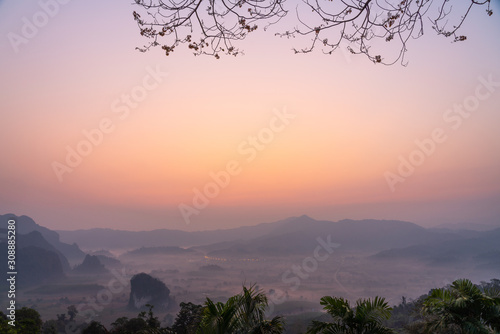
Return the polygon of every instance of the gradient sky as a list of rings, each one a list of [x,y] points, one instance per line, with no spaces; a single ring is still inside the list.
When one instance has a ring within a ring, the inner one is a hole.
[[[453,223],[499,224],[500,216],[500,86],[460,123],[442,118],[456,105],[471,100],[483,76],[500,83],[500,26],[498,1],[491,18],[478,9],[464,27],[469,40],[459,44],[433,35],[429,26],[424,37],[410,43],[408,56],[409,66],[376,66],[361,56],[349,56],[339,51],[328,57],[320,52],[304,55],[294,55],[291,46],[305,46],[308,40],[285,40],[258,32],[240,45],[245,51],[245,56],[214,58],[193,56],[181,50],[166,58],[159,48],[143,54],[134,49],[145,44],[132,17],[133,5],[122,1],[69,1],[15,53],[7,34],[21,32],[24,17],[30,18],[42,9],[37,1],[0,1],[0,111],[1,115],[0,146],[0,212],[32,216],[39,224],[55,229],[77,229],[100,227],[139,230],[162,228],[201,230],[255,224],[305,214],[318,219],[368,218],[408,220],[426,226]],[[232,160],[238,162],[239,172],[186,225],[178,206],[182,204],[193,206],[194,189],[202,190],[212,180],[209,173],[223,171]],[[414,141],[431,138],[434,129],[441,129],[445,138],[403,182],[395,184],[393,192],[385,179],[386,172],[397,173],[401,157],[408,159],[418,148]],[[85,138],[83,132],[97,128],[106,118],[114,126],[61,181],[53,170],[54,162],[66,164],[67,148],[75,149]],[[296,116],[250,160],[248,137],[266,130],[278,109]],[[122,97],[142,85],[152,68],[169,74],[124,116]]]

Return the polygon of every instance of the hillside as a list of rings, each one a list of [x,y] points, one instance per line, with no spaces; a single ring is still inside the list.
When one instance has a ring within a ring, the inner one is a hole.
[[[177,230],[161,229],[149,231],[130,231],[99,228],[84,230],[76,230],[72,231],[60,230],[57,231],[63,241],[65,242],[78,244],[82,248],[91,250],[110,249],[136,249],[144,246],[155,247],[167,246],[188,247],[200,245],[206,245],[231,240],[247,240],[265,235],[273,232],[280,228],[280,224],[286,223],[287,219],[273,223],[265,223],[253,226],[248,226],[231,229],[221,230],[201,231],[189,232]]]
[[[46,241],[66,257],[67,261],[72,265],[82,262],[86,254],[75,243],[69,244],[60,241],[59,233],[37,224],[32,218],[23,215],[19,216],[12,214],[5,214],[0,216],[0,229],[6,229],[8,224],[9,219],[16,219],[16,232],[20,234],[27,234],[33,231],[36,231],[40,233]]]
[[[473,260],[482,269],[498,269],[500,249],[500,228],[491,231],[479,232],[473,237],[464,237],[456,240],[436,241],[431,241],[420,244],[402,248],[383,251],[376,254],[371,258],[377,259],[398,260],[403,260],[407,259],[418,260],[426,264],[435,265],[450,264]]]
[[[58,250],[44,238],[40,232],[36,231],[31,232],[26,234],[17,234],[17,250],[30,247],[34,247],[45,250],[49,252],[54,253],[58,256],[59,260],[61,263],[62,269],[66,271],[70,269],[70,266],[68,261],[64,254]]]
[[[331,241],[340,245],[339,251],[355,250],[360,251],[380,251],[433,241],[439,242],[459,239],[464,236],[451,232],[433,231],[409,222],[389,220],[344,220],[336,222],[328,221],[319,221],[305,215],[298,217],[293,217],[275,222],[224,230],[191,232],[172,230],[160,230],[136,232],[106,229],[99,229],[68,231],[59,231],[62,239],[68,242],[75,242],[87,249],[136,249],[144,246],[153,247],[193,247],[212,255],[230,254],[234,256],[253,254],[270,256],[272,255],[295,254],[312,251],[318,243],[317,239],[330,237]]]
[[[17,247],[16,248],[16,271],[19,272],[18,279],[20,287],[26,287],[45,283],[49,281],[55,282],[64,278],[64,272],[69,270],[69,263],[62,253],[55,249],[51,244],[46,241],[40,232],[33,231],[27,234],[16,234]],[[4,239],[0,244],[0,248],[4,254],[7,254],[7,244]],[[7,261],[4,265],[5,272],[7,272]],[[0,286],[4,286],[6,282],[1,281]]]

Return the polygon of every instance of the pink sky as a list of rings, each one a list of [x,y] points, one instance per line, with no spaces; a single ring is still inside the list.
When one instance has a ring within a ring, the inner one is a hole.
[[[0,169],[0,212],[30,215],[40,224],[55,229],[77,229],[103,227],[137,230],[163,228],[194,230],[225,228],[276,220],[305,213],[317,219],[370,218],[407,220],[427,226],[458,222],[498,223],[500,216],[500,140],[499,123],[500,88],[484,81],[500,82],[499,20],[477,11],[465,27],[469,39],[462,44],[433,36],[429,28],[426,36],[409,44],[409,66],[375,66],[363,57],[348,57],[340,51],[329,57],[320,53],[294,55],[290,48],[305,42],[284,40],[257,33],[242,44],[245,56],[217,59],[193,56],[181,50],[166,58],[159,49],[144,54],[133,49],[144,43],[132,18],[133,7],[125,1],[69,1],[28,41],[13,48],[8,33],[20,33],[24,17],[30,18],[42,9],[37,1],[0,1],[1,113],[0,149],[3,157]],[[400,176],[400,157],[418,162],[409,176]],[[67,165],[68,148],[88,154]],[[430,143],[426,155],[414,141]],[[214,183],[211,172],[230,176]],[[387,181],[387,171],[400,177],[390,185]],[[93,134],[94,143],[88,148],[85,132]],[[456,112],[455,105],[463,104],[472,111]],[[138,97],[127,103],[126,94]],[[195,198],[198,189],[206,199]],[[65,165],[64,173],[53,168]],[[233,173],[225,172],[232,163]],[[442,134],[433,139],[435,131]]]

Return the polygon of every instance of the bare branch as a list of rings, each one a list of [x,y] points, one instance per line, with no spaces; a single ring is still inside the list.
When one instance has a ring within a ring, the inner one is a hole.
[[[274,34],[281,37],[296,37],[309,38],[308,46],[293,50],[297,53],[308,53],[319,47],[326,54],[330,54],[345,43],[348,50],[354,54],[362,54],[375,63],[390,65],[400,61],[404,66],[408,41],[424,36],[424,28],[427,24],[439,35],[446,37],[453,37],[453,41],[465,41],[467,36],[457,34],[474,7],[485,6],[487,15],[491,16],[490,0],[457,3],[454,8],[449,0],[300,0],[303,2],[294,7],[298,27]],[[138,50],[145,52],[159,45],[168,55],[180,45],[185,44],[196,55],[206,54],[219,58],[221,54],[236,55],[242,52],[233,44],[246,38],[248,34],[256,30],[262,21],[265,30],[281,21],[288,13],[283,0],[135,0],[135,4],[144,12],[142,16],[135,10],[133,14],[142,35],[152,41]],[[372,51],[382,47],[387,56]]]

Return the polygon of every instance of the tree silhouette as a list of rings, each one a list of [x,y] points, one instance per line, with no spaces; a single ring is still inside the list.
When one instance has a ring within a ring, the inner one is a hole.
[[[106,329],[100,322],[96,321],[91,321],[91,323],[84,329],[83,329],[81,333],[84,334],[104,334],[109,333]]]
[[[181,334],[195,334],[201,320],[203,308],[201,305],[197,305],[190,302],[186,303],[182,302],[180,304],[181,309],[177,315],[176,319],[171,328],[174,333]]]
[[[277,316],[270,320],[265,320],[265,311],[268,305],[268,300],[264,293],[252,286],[250,288],[244,287],[242,293],[229,298],[226,303],[219,302],[215,303],[207,297],[201,322],[197,332],[200,334],[224,334],[228,333],[243,334],[278,334],[284,332],[284,318]]]
[[[324,333],[366,334],[389,334],[394,332],[382,324],[384,320],[390,319],[391,310],[384,298],[376,297],[373,299],[358,300],[355,307],[351,307],[348,301],[342,298],[326,296],[321,299],[321,304],[324,308],[332,317],[332,322],[313,321],[307,333],[309,334]]]
[[[69,321],[73,321],[75,317],[78,313],[78,311],[74,304],[67,307],[67,313],[70,317]]]
[[[448,288],[434,289],[425,300],[423,310],[425,314],[429,314],[434,316],[433,320],[427,325],[431,331],[453,327],[459,329],[461,333],[482,333],[489,334],[493,329],[496,333],[500,331],[500,290],[495,288],[482,290],[467,279],[460,279],[453,282]]]
[[[439,35],[451,37],[453,41],[464,41],[467,37],[458,33],[474,7],[483,7],[489,17],[493,14],[489,0],[466,0],[461,3],[452,3],[448,0],[332,0],[328,1],[304,0],[298,3],[284,0],[210,0],[206,2],[202,0],[135,0],[135,4],[141,8],[133,12],[133,16],[139,26],[141,35],[152,40],[143,47],[136,48],[144,52],[153,47],[161,47],[168,56],[180,45],[185,44],[195,55],[206,54],[219,58],[221,54],[236,55],[242,51],[235,46],[235,42],[245,39],[247,35],[261,27],[265,30],[281,21],[291,10],[295,15],[295,27],[274,34],[283,37],[305,37],[309,39],[305,47],[293,49],[297,53],[307,53],[318,47],[326,54],[330,54],[341,46],[343,41],[347,42],[347,49],[354,54],[363,54],[376,63],[393,64],[399,61],[404,65],[408,41],[423,36],[425,27],[430,27]],[[384,56],[377,50],[381,47],[388,56]]]

